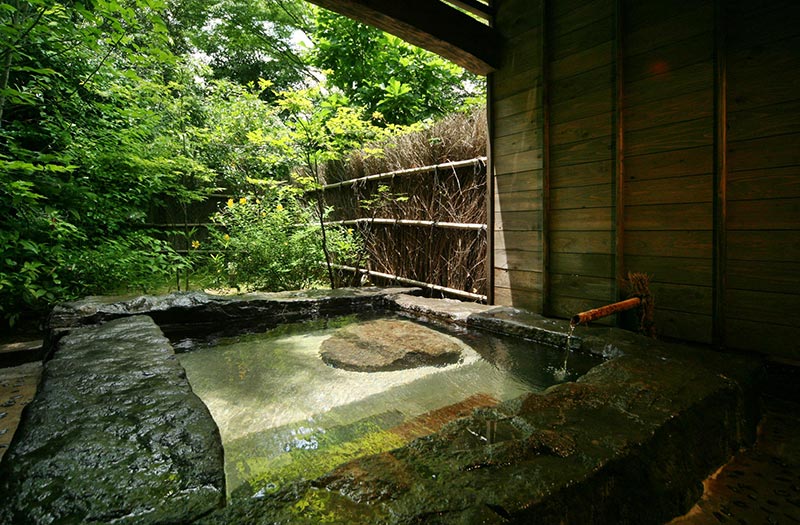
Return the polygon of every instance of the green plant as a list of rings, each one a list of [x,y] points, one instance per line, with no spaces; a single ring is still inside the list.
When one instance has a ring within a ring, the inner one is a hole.
[[[461,70],[382,34],[372,47],[372,32],[358,25],[350,33],[343,19],[332,19],[320,34],[320,51],[333,61],[313,67],[296,39],[298,30],[313,35],[317,16],[329,17],[301,0],[260,3],[247,0],[164,2],[160,0],[110,0],[91,3],[36,0],[0,0],[0,316],[11,324],[27,311],[42,313],[54,303],[87,294],[154,290],[174,281],[175,276],[201,278],[207,254],[214,248],[211,264],[233,283],[278,289],[318,286],[327,272],[321,260],[357,265],[361,257],[359,234],[346,228],[324,227],[320,222],[330,211],[322,199],[308,207],[301,205],[289,184],[304,178],[318,184],[322,165],[340,159],[357,147],[364,162],[391,156],[380,141],[409,129],[392,123],[418,119],[451,106],[441,95],[458,105],[470,89],[455,89],[447,83],[463,77]],[[219,233],[210,243],[187,228],[181,232],[187,244],[203,241],[182,257],[163,240],[165,233],[147,230],[159,207],[187,206],[219,190],[254,196],[221,211]],[[320,67],[336,69],[327,82],[313,79]],[[370,45],[360,51],[346,42],[350,37]],[[206,51],[209,66],[198,58],[197,50]],[[350,53],[366,53],[363,61]]]
[[[322,286],[327,280],[319,225],[312,211],[302,204],[298,198],[296,189],[284,184],[274,182],[263,186],[261,194],[235,199],[231,198],[213,218],[216,226],[212,231],[214,255],[210,258],[221,283],[234,287],[275,291],[316,287]],[[328,231],[329,246],[343,262],[357,256],[359,249],[358,239],[352,230],[339,228]]]
[[[485,90],[485,81],[435,54],[411,45],[392,35],[329,11],[318,10],[316,28],[311,37],[315,45],[310,57],[314,65],[325,71],[328,83],[337,88],[356,105],[365,108],[367,115],[379,110],[387,122],[395,124],[409,124],[444,115],[456,110],[475,96],[482,97]]]
[[[92,294],[135,292],[148,293],[154,289],[161,286],[179,269],[185,267],[188,263],[186,258],[175,252],[167,242],[155,238],[145,232],[131,232],[119,237],[104,239],[96,245],[70,251],[64,263],[63,270],[65,278],[72,286],[72,294],[78,296]]]

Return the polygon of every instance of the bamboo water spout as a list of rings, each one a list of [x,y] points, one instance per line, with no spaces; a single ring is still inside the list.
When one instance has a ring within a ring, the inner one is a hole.
[[[636,308],[642,305],[642,297],[637,296],[618,302],[576,314],[571,318],[570,323],[573,327],[580,324],[584,324],[615,313]]]
[[[577,325],[587,323],[618,312],[640,308],[640,332],[654,338],[654,325],[653,321],[654,303],[653,297],[649,289],[650,276],[642,273],[628,272],[628,279],[625,284],[632,296],[628,299],[576,314],[570,320],[569,332],[566,338],[564,362],[561,368],[555,372],[554,377],[561,382],[567,375],[568,358],[570,353],[570,341]]]

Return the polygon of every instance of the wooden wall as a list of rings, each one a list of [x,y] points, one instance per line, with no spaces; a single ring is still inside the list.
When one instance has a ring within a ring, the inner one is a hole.
[[[724,294],[725,317],[724,334],[730,345],[759,349],[793,360],[800,360],[800,247],[800,3],[795,0],[767,1],[738,0],[729,8],[727,19],[727,233],[727,284]]]
[[[661,336],[766,352],[778,357],[800,360],[800,344],[795,339],[800,317],[790,314],[800,309],[800,67],[800,2],[789,0],[498,0],[495,25],[506,39],[504,62],[490,78],[490,105],[494,183],[494,303],[518,306],[561,318],[624,297],[619,278],[630,270],[653,275],[657,330]]]
[[[490,77],[491,105],[489,111],[492,115],[490,123],[492,136],[491,155],[494,173],[493,202],[493,214],[494,230],[493,285],[494,303],[511,304],[535,311],[542,311],[543,283],[542,259],[543,201],[543,139],[541,122],[543,117],[542,90],[542,27],[540,13],[543,0],[505,0],[497,14],[496,23],[503,28],[504,35],[507,39],[501,67]]]
[[[623,34],[622,73],[623,187],[624,230],[622,243],[625,269],[651,274],[653,278],[652,290],[656,298],[656,330],[663,335],[707,343],[712,341],[713,244],[714,76],[714,6],[712,0],[673,1],[660,0],[645,2],[625,2],[622,18]]]
[[[613,265],[614,195],[613,177],[614,147],[613,124],[615,112],[614,55],[615,16],[613,0],[565,0],[551,3],[546,12],[547,32],[549,43],[546,47],[549,87],[546,103],[549,116],[549,148],[547,173],[549,180],[548,233],[545,240],[549,247],[549,292],[546,304],[547,313],[560,317],[569,317],[578,312],[613,302],[616,296]]]

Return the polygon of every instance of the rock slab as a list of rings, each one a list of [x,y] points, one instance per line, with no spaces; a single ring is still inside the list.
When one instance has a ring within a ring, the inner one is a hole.
[[[217,427],[204,404],[192,391],[167,339],[149,316],[136,316],[109,322],[97,327],[77,329],[61,339],[52,359],[45,366],[40,392],[24,413],[22,422],[0,467],[0,523],[137,523],[158,524],[190,522],[224,505],[223,453]]]
[[[461,344],[456,340],[432,329],[403,320],[380,319],[371,321],[349,325],[338,330],[321,345],[320,354],[324,362],[333,367],[353,371],[369,372],[399,370],[427,366],[442,366],[458,362],[461,355]]]

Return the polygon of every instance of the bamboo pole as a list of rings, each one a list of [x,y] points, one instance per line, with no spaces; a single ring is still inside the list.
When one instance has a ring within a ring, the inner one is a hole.
[[[487,296],[464,291],[406,278],[386,273],[376,271],[335,264],[331,265],[335,269],[354,272],[390,280],[404,284],[421,287],[447,294],[468,299],[473,301],[486,302]]]
[[[341,187],[349,185],[354,185],[362,182],[382,180],[399,176],[410,175],[434,171],[440,169],[455,169],[486,162],[486,156],[460,161],[449,162],[435,165],[404,169],[352,179],[335,183],[324,185],[320,188],[311,190],[306,193],[312,193]]]
[[[355,219],[332,221],[326,221],[325,225],[342,225],[347,226],[365,224],[394,225],[398,225],[428,227],[437,227],[447,229],[470,230],[486,230],[488,225],[479,223],[466,223],[444,222],[424,220],[397,219],[381,218],[359,218]]]
[[[618,302],[601,307],[576,314],[570,319],[570,324],[574,326],[592,321],[618,312],[632,309],[640,306],[642,302],[642,298],[638,297],[634,297],[629,299]]]

